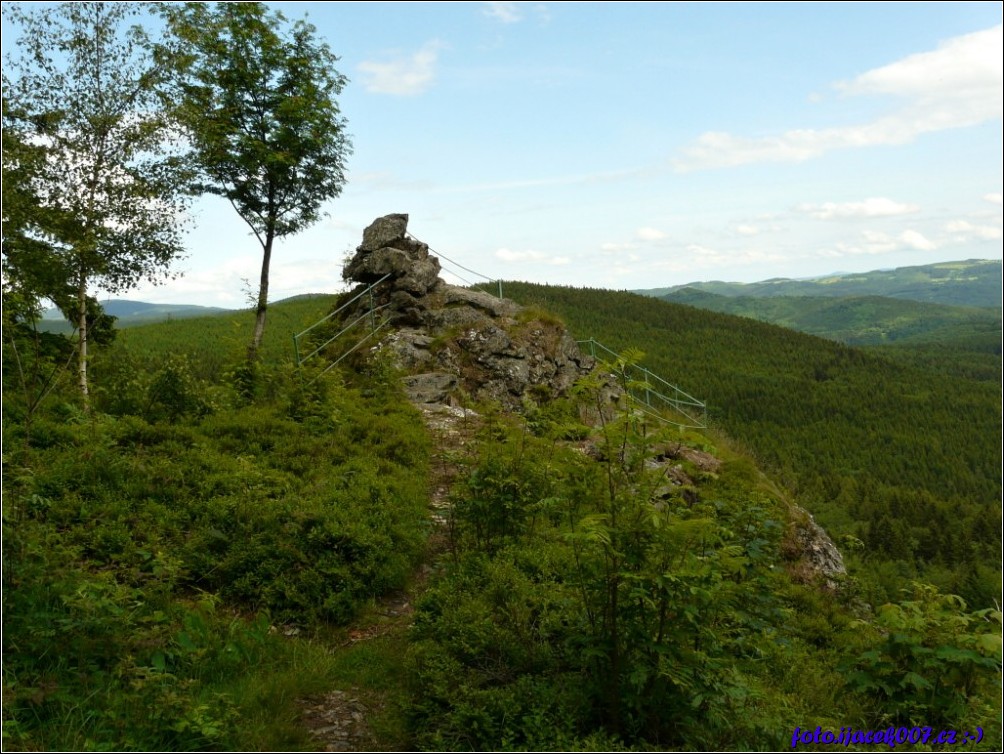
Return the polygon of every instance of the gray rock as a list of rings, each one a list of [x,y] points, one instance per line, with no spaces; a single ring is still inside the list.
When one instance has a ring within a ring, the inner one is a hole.
[[[452,391],[456,389],[459,383],[458,379],[455,375],[439,372],[433,372],[406,376],[403,380],[406,394],[411,402],[421,404],[446,403]]]
[[[483,291],[466,289],[453,286],[446,286],[444,303],[447,308],[461,304],[471,307],[496,318],[507,317],[514,317],[520,308],[516,303],[506,299],[501,299]]]
[[[359,251],[371,252],[384,247],[392,246],[394,242],[406,237],[409,215],[402,213],[388,215],[376,219],[364,230],[362,244],[358,247]]]
[[[816,523],[811,514],[796,506],[794,511],[805,515],[801,522],[796,515],[795,534],[802,559],[812,571],[822,577],[829,588],[834,588],[838,585],[834,578],[845,574],[846,570],[841,554],[825,530]]]
[[[434,357],[429,348],[434,339],[416,330],[410,329],[402,329],[392,333],[383,341],[382,346],[390,352],[399,366],[409,371],[422,368],[431,361]]]

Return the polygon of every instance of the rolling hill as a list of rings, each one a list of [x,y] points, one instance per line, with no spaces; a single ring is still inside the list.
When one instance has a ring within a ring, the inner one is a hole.
[[[578,338],[596,338],[617,351],[635,347],[645,352],[644,365],[708,403],[710,421],[747,446],[836,537],[849,534],[865,544],[856,557],[870,564],[869,588],[877,602],[895,596],[897,578],[922,577],[984,605],[999,588],[999,572],[979,565],[998,561],[1001,484],[999,366],[986,365],[985,379],[948,374],[941,363],[892,359],[883,352],[856,348],[761,322],[621,292],[506,283],[506,294],[521,303],[538,305],[561,316]],[[999,359],[980,353],[984,361]]]
[[[999,345],[1001,333],[1000,309],[955,306],[882,296],[727,296],[687,286],[660,297],[664,300],[763,321],[853,345],[875,345],[906,342],[913,343],[947,340],[958,341],[960,336],[984,335],[979,343]]]
[[[684,285],[635,291],[640,294],[660,298],[688,288],[730,297],[741,296],[765,297],[790,296],[878,296],[959,306],[1000,307],[1002,298],[1002,264],[1000,260],[964,260],[860,273],[838,274],[808,279],[776,278],[749,284],[716,281],[688,283]]]

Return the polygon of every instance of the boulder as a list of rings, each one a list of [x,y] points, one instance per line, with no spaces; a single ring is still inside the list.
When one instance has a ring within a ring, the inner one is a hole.
[[[361,252],[372,252],[384,247],[394,246],[394,242],[406,238],[409,214],[400,213],[387,215],[376,219],[364,230],[362,242],[357,250]]]

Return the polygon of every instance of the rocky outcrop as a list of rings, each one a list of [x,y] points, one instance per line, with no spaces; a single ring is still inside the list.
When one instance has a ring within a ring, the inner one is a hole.
[[[368,285],[388,277],[390,292],[398,294],[395,309],[407,310],[412,300],[426,296],[443,282],[439,279],[440,265],[437,258],[430,256],[428,246],[407,236],[408,215],[404,214],[393,214],[378,219],[364,230],[363,241],[343,271],[344,279]]]
[[[444,403],[459,389],[476,398],[496,401],[507,407],[519,406],[525,396],[544,397],[562,394],[593,367],[594,360],[583,353],[562,325],[549,317],[543,319],[515,303],[484,292],[449,285],[439,278],[440,261],[429,253],[429,246],[407,235],[408,215],[395,214],[376,219],[364,232],[363,241],[343,271],[343,278],[361,284],[358,290],[376,282],[376,304],[383,306],[393,328],[380,344],[411,377],[405,380],[409,394],[416,403]],[[368,307],[369,302],[360,300],[359,307]]]
[[[793,506],[793,517],[787,540],[787,558],[792,564],[791,569],[795,577],[803,581],[810,582],[818,581],[831,591],[839,588],[839,579],[847,573],[841,554],[825,530],[815,522],[813,516],[799,506]]]

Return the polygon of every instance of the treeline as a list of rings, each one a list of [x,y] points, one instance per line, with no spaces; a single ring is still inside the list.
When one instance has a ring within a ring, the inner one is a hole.
[[[594,337],[613,349],[638,348],[645,352],[644,365],[708,403],[709,420],[746,445],[838,539],[849,536],[863,545],[845,547],[866,597],[878,604],[894,598],[910,578],[921,577],[977,606],[987,608],[1000,593],[1001,465],[999,381],[947,374],[944,368],[926,369],[920,357],[909,363],[748,319],[724,315],[619,292],[506,283],[506,296],[544,307],[561,316],[578,338]]]

